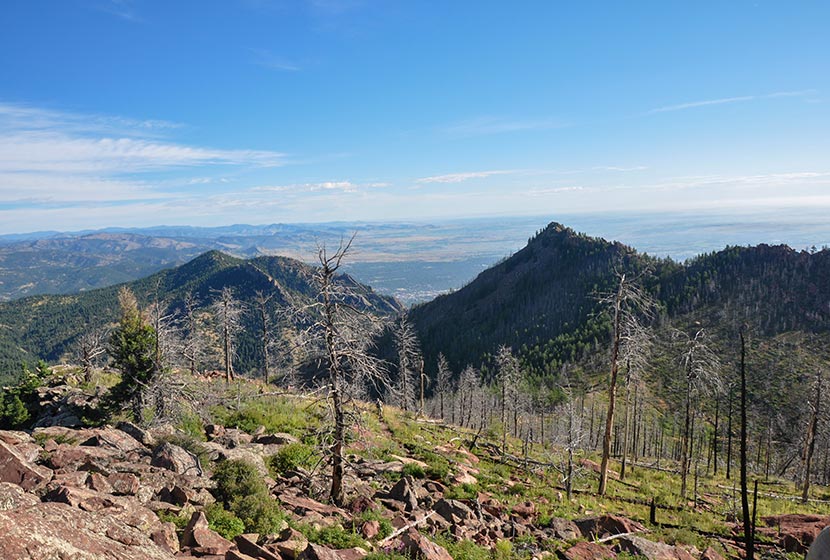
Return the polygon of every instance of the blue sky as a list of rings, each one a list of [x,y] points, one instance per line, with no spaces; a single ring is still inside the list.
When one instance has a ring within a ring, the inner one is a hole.
[[[820,1],[498,2],[407,2],[364,0],[270,1],[10,0],[0,12],[0,232],[169,224],[207,225],[345,220],[422,220],[470,216],[676,210],[720,211],[830,206],[830,147],[828,95],[830,88],[830,5]]]

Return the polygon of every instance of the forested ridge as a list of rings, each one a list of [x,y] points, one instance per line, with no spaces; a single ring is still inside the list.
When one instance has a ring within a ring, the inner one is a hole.
[[[760,336],[769,337],[792,331],[818,334],[830,331],[830,249],[817,252],[796,251],[786,246],[731,247],[697,257],[683,264],[642,254],[623,244],[581,234],[554,222],[530,239],[526,247],[478,276],[465,287],[413,308],[410,316],[418,331],[429,364],[442,351],[454,368],[486,364],[499,344],[507,344],[519,352],[530,370],[540,373],[556,371],[565,363],[583,362],[604,357],[612,325],[599,300],[614,287],[615,273],[642,274],[642,284],[655,298],[660,309],[655,325],[700,323],[723,332],[747,322]]]
[[[210,336],[216,325],[210,309],[223,288],[230,288],[234,299],[248,311],[241,315],[241,327],[235,341],[236,367],[241,372],[249,371],[258,366],[261,358],[258,338],[261,316],[255,308],[254,299],[258,293],[268,294],[267,313],[273,325],[282,325],[280,314],[288,305],[300,306],[312,299],[315,293],[312,280],[314,268],[299,261],[284,257],[260,257],[247,260],[234,257],[218,251],[210,251],[181,266],[165,270],[137,281],[70,295],[48,295],[34,296],[0,304],[0,366],[7,379],[19,374],[22,362],[32,364],[41,359],[51,363],[62,361],[77,361],[79,338],[85,333],[106,328],[118,319],[118,291],[126,286],[135,294],[142,309],[158,304],[159,313],[169,321],[181,322],[185,314],[185,299],[190,298],[194,305],[196,318],[207,335],[203,344],[211,345]],[[337,282],[352,287],[361,297],[360,305],[383,314],[397,311],[399,307],[393,299],[376,294],[347,275],[339,275]],[[206,358],[203,367],[219,367],[211,359]],[[175,327],[180,332],[184,327],[180,324]]]

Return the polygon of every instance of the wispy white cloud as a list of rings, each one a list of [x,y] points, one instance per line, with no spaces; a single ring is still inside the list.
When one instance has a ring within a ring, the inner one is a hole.
[[[425,177],[417,179],[416,182],[421,184],[442,183],[458,183],[474,179],[479,179],[489,177],[495,175],[503,175],[515,172],[511,170],[490,170],[486,171],[464,172]]]
[[[252,53],[253,59],[253,63],[267,69],[281,71],[296,71],[301,70],[299,66],[283,57],[276,54],[266,49],[256,48],[252,48],[248,50]]]
[[[652,114],[685,110],[707,106],[748,102],[765,99],[770,99],[788,97],[801,97],[812,96],[818,92],[813,89],[790,91],[784,91],[761,95],[752,95],[729,97],[707,100],[695,101],[660,107],[650,110],[645,114]]]
[[[444,133],[452,136],[463,137],[481,136],[526,131],[533,131],[566,128],[568,124],[561,121],[549,118],[517,118],[486,116],[482,116],[452,124],[443,128]]]
[[[138,23],[142,22],[143,20],[138,14],[134,6],[134,0],[103,0],[95,6],[98,10],[127,21]]]
[[[183,127],[182,124],[160,119],[134,119],[121,116],[104,115],[95,113],[82,113],[49,109],[20,103],[0,102],[0,133],[8,133],[12,131],[31,131],[35,130],[50,131],[58,130],[64,133],[79,134],[94,134],[127,135],[133,137],[154,137]]]
[[[197,185],[207,185],[210,181],[223,182],[223,177],[212,179],[208,175],[216,169],[277,167],[285,164],[285,154],[266,150],[221,149],[188,145],[167,140],[161,135],[175,131],[180,125],[160,120],[139,120],[127,118],[64,112],[25,105],[0,102],[0,203],[52,204],[90,202],[110,202],[173,198],[178,187],[193,189]],[[196,179],[181,177],[180,171],[189,169],[200,170]],[[146,179],[149,172],[154,174],[152,182]]]

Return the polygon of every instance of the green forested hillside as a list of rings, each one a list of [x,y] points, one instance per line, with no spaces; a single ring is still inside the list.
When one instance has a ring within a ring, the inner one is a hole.
[[[118,292],[122,286],[127,286],[135,293],[142,308],[158,300],[167,312],[181,315],[184,298],[189,295],[193,297],[202,316],[207,321],[207,310],[216,296],[216,291],[228,286],[247,310],[242,319],[243,327],[237,340],[237,369],[242,372],[254,368],[259,356],[257,316],[251,303],[258,291],[270,295],[269,311],[276,325],[276,314],[290,302],[300,305],[314,296],[313,267],[292,259],[281,257],[261,257],[248,260],[240,259],[212,250],[181,266],[163,271],[138,281],[71,295],[51,295],[35,296],[0,304],[0,376],[11,377],[20,371],[21,362],[34,363],[40,358],[52,363],[74,355],[79,335],[109,325],[118,318]],[[362,296],[360,305],[379,313],[389,313],[398,310],[398,304],[393,299],[377,295],[369,288],[361,285],[346,275],[341,275],[337,281],[351,286]]]
[[[824,333],[830,330],[830,249],[813,253],[795,251],[785,246],[730,247],[680,264],[667,259],[656,259],[621,244],[581,235],[555,222],[534,236],[525,248],[483,273],[463,288],[412,309],[411,317],[419,332],[428,363],[433,363],[439,352],[443,352],[456,370],[470,363],[480,365],[503,343],[520,351],[529,369],[537,372],[556,371],[564,362],[579,362],[605,352],[612,327],[599,298],[613,289],[617,271],[636,276],[647,269],[641,282],[659,305],[655,326],[690,324],[695,321],[724,335],[746,322],[757,334],[766,338],[789,332]]]

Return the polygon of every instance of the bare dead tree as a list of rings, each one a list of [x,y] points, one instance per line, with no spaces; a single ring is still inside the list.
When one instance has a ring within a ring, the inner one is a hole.
[[[77,339],[77,355],[82,368],[85,383],[91,383],[93,370],[100,362],[103,356],[105,356],[107,351],[107,343],[109,339],[109,332],[104,328],[93,328],[84,331]]]
[[[674,331],[674,336],[681,341],[682,346],[681,363],[684,371],[685,391],[685,405],[684,426],[681,449],[681,497],[686,498],[687,482],[690,467],[690,459],[694,442],[693,421],[696,411],[697,399],[702,392],[716,390],[721,385],[720,362],[716,355],[709,345],[705,329],[698,327],[694,334],[690,335],[680,330]]]
[[[386,327],[384,319],[373,314],[358,305],[362,300],[351,283],[337,281],[338,272],[351,247],[354,237],[346,242],[342,241],[335,253],[329,253],[324,244],[318,248],[319,267],[315,274],[316,300],[301,311],[309,319],[302,338],[307,358],[325,367],[328,396],[333,416],[333,443],[330,449],[332,470],[329,497],[334,504],[342,505],[344,501],[345,448],[348,411],[356,390],[368,384],[379,390],[389,386],[389,374],[384,362],[371,353],[376,339]]]
[[[181,344],[181,352],[185,363],[191,375],[195,375],[199,372],[200,366],[204,359],[206,352],[207,343],[201,322],[198,315],[199,302],[193,294],[188,293],[183,300],[183,305],[182,328],[183,332]]]
[[[518,359],[514,356],[511,348],[505,345],[503,345],[498,348],[496,356],[497,379],[500,396],[500,401],[502,432],[502,453],[506,453],[506,448],[508,428],[508,411],[512,411],[514,415],[518,405],[518,386],[520,375]]]
[[[459,412],[459,424],[463,427],[470,427],[474,408],[480,386],[478,371],[469,364],[460,374],[457,389],[458,397],[457,397]]]
[[[811,465],[814,452],[820,412],[820,407],[822,387],[822,371],[819,369],[816,374],[814,385],[814,397],[809,404],[811,411],[810,417],[807,428],[803,455],[804,471],[804,478],[802,494],[802,503],[808,503],[810,485]]]
[[[741,327],[739,331],[740,345],[740,376],[741,384],[740,389],[741,393],[740,408],[741,423],[740,434],[740,480],[743,524],[744,528],[745,556],[746,560],[754,560],[754,527],[751,519],[748,496],[747,471],[747,393],[746,370],[746,346],[745,327]]]
[[[242,304],[235,296],[232,289],[227,286],[219,290],[211,290],[215,298],[211,306],[217,326],[220,332],[225,379],[227,383],[234,379],[233,361],[235,356],[235,336],[241,327],[240,320],[244,309]]]
[[[642,275],[631,277],[622,272],[617,272],[617,287],[614,292],[601,298],[600,302],[610,307],[613,323],[613,335],[611,353],[611,369],[609,379],[608,404],[602,450],[598,494],[603,496],[606,492],[612,440],[620,355],[624,334],[624,326],[630,318],[641,316],[649,317],[654,306],[653,300],[639,287],[638,283]]]
[[[262,374],[265,384],[269,384],[270,373],[269,369],[271,361],[270,351],[273,346],[273,328],[271,319],[269,313],[269,306],[274,294],[257,291],[254,297],[254,302],[255,310],[259,320],[260,332],[259,346],[262,357]]]
[[[442,421],[446,419],[445,412],[445,396],[451,392],[451,383],[452,373],[448,362],[443,353],[439,353],[437,363],[437,371],[435,388],[439,401],[440,406],[439,411]]]
[[[395,321],[393,328],[393,334],[397,351],[398,369],[397,397],[403,410],[408,411],[413,408],[415,383],[415,377],[419,374],[416,370],[421,362],[421,357],[417,335],[412,325],[408,320],[404,312]]]
[[[574,483],[578,470],[574,459],[576,451],[583,447],[586,436],[582,423],[582,407],[577,404],[567,374],[564,379],[564,383],[561,387],[566,400],[558,407],[559,416],[565,418],[566,423],[564,436],[560,434],[558,443],[562,444],[566,453],[562,477],[568,501],[572,498]]]
[[[625,405],[622,452],[622,461],[620,473],[621,480],[625,479],[629,441],[630,389],[632,385],[638,383],[648,366],[648,361],[653,344],[653,336],[650,330],[643,324],[638,316],[634,314],[626,314],[621,325],[622,331],[621,335],[619,361],[626,363],[625,392]],[[653,305],[651,301],[645,301],[649,308],[649,314]]]

